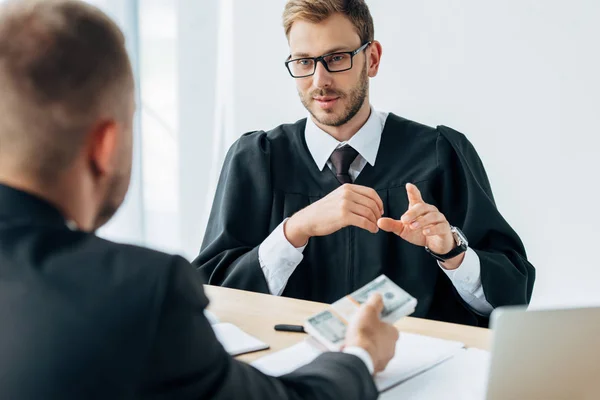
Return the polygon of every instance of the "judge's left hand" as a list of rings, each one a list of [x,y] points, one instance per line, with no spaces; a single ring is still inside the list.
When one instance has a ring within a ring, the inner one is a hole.
[[[456,245],[454,238],[450,230],[450,225],[443,214],[434,206],[424,202],[420,192],[415,185],[408,183],[406,187],[409,203],[408,209],[399,221],[389,218],[382,218],[378,220],[378,224],[379,228],[385,231],[394,233],[410,243],[419,246],[426,246],[432,251],[439,254],[445,254],[452,250]],[[464,257],[464,253],[443,263],[443,266],[447,269],[457,269]]]

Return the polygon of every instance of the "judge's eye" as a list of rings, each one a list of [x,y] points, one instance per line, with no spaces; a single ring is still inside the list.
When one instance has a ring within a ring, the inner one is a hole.
[[[313,60],[311,59],[300,59],[296,60],[296,62],[297,65],[303,67],[308,67],[312,66],[313,62]]]
[[[348,57],[348,55],[346,54],[334,54],[330,56],[329,56],[327,60],[328,64],[340,64],[345,62]]]

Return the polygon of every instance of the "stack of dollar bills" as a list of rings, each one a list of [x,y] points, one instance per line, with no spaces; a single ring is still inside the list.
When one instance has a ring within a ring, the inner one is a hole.
[[[379,277],[352,293],[335,302],[327,309],[307,319],[304,325],[305,331],[315,338],[329,350],[334,351],[339,351],[343,345],[348,325],[358,310],[361,304],[365,303],[372,293],[378,293],[383,297],[384,309],[380,318],[387,323],[393,323],[401,318],[414,312],[417,300],[384,275],[380,275]]]

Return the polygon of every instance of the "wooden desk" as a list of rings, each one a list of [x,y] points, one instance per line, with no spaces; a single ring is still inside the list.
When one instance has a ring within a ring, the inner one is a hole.
[[[207,295],[211,301],[209,308],[221,321],[233,323],[248,333],[270,345],[271,349],[247,354],[237,357],[241,360],[251,362],[271,352],[275,352],[295,344],[304,339],[307,335],[299,333],[278,332],[273,329],[276,324],[295,324],[302,325],[306,318],[326,308],[327,304],[299,300],[213,286],[205,285]],[[490,340],[490,331],[486,329],[408,317],[399,321],[394,325],[402,332],[416,333],[451,340],[463,342],[466,346],[489,350]]]

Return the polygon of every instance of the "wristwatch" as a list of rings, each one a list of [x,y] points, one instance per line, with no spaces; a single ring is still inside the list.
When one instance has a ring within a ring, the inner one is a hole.
[[[461,230],[457,227],[451,226],[451,232],[454,238],[456,245],[456,247],[449,252],[445,254],[438,254],[432,251],[425,245],[425,250],[438,261],[443,262],[447,261],[449,259],[453,258],[466,251],[468,247],[468,242],[465,236]]]

